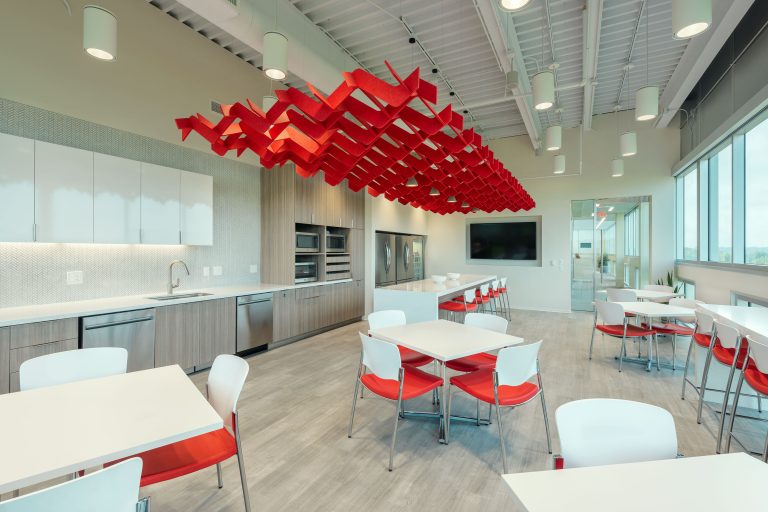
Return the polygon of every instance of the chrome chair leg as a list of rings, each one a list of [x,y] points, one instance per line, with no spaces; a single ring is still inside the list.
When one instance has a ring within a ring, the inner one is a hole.
[[[237,413],[235,413],[234,423],[235,437],[237,453],[237,457],[243,493],[244,504],[246,512],[251,512],[249,493],[247,484],[247,480],[240,437],[240,428]]]
[[[399,418],[399,414],[401,409],[402,403],[401,397],[399,397],[396,403],[394,419],[394,423],[393,432],[390,449],[389,460],[389,465],[388,470],[391,472],[393,469],[393,461],[397,430]]]
[[[502,425],[500,412],[500,408],[497,401],[496,405],[497,425],[498,426],[499,440],[501,448],[502,459],[502,463],[504,474],[508,473],[507,464],[505,443],[504,442],[503,430]]]
[[[626,337],[622,337],[622,342],[620,350],[619,361],[619,372],[622,372],[623,360],[623,358],[626,352]]]
[[[219,463],[216,466],[218,483],[218,487],[219,489],[223,488],[223,479],[222,475],[221,464]]]
[[[356,402],[358,394],[358,388],[362,387],[360,385],[360,381],[359,377],[356,381],[355,390],[354,389],[353,399],[350,417],[348,428],[348,438],[351,438],[352,431],[354,418],[355,414]]]
[[[733,432],[738,403],[740,396],[741,389],[744,381],[744,373],[742,372],[739,378],[736,389],[731,412],[731,416],[728,429],[726,436],[725,453],[730,453],[730,448],[731,440]]]
[[[450,428],[451,406],[452,403],[451,398],[451,384],[449,383],[447,394],[445,398],[447,400],[446,405],[447,413],[446,411],[445,426],[445,442],[446,446],[449,442]],[[479,411],[479,405],[478,406],[478,413]],[[479,399],[477,403],[479,404]],[[479,426],[479,420],[478,423]]]
[[[695,342],[692,336],[687,354],[685,363],[684,367],[682,387],[681,394],[681,399],[685,401],[685,395],[687,379],[689,364],[691,356]]]
[[[546,404],[544,395],[543,388],[540,394],[544,420],[545,429],[547,438],[548,449],[548,453],[552,455],[552,448],[550,430],[548,420],[548,416]]]
[[[659,353],[658,336],[659,335],[655,334],[651,337],[654,341],[655,345],[656,357],[656,361],[657,371],[660,371],[660,362]]]
[[[734,361],[731,367],[724,392],[724,396],[721,411],[721,415],[716,448],[716,453],[720,454],[723,430],[724,430],[725,419],[727,412],[728,405],[733,378],[737,369],[737,365],[739,349],[739,344],[737,344],[735,353],[734,354]]]
[[[596,328],[596,324],[594,324],[591,339],[589,346],[588,359],[590,360],[592,359],[593,345],[595,336]]]
[[[758,413],[762,413],[761,395],[758,392],[757,394],[757,399]]]
[[[137,504],[137,509],[136,507],[137,512],[150,512],[151,508],[151,499],[149,496],[140,500]]]
[[[476,399],[476,425],[479,426],[480,426],[480,421],[479,417],[480,413],[480,400],[478,399]]]
[[[701,420],[704,400],[704,396],[706,388],[708,377],[708,373],[711,362],[712,355],[711,346],[708,352],[703,371],[702,375],[702,379],[699,385],[699,402],[697,414],[697,423],[701,425]]]
[[[676,348],[677,334],[673,334],[672,345],[672,353],[673,351],[672,360],[672,370],[675,371],[676,369]],[[657,353],[658,355],[658,350]]]

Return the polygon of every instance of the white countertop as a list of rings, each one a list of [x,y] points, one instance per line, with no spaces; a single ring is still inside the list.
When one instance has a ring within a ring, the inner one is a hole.
[[[694,309],[677,306],[672,306],[665,304],[653,302],[640,301],[636,302],[616,302],[624,308],[625,312],[633,313],[637,315],[648,317],[694,317],[695,313]]]
[[[283,290],[350,282],[350,279],[336,281],[303,283],[294,285],[284,285],[264,283],[258,283],[194,289],[176,289],[175,294],[180,295],[197,292],[208,293],[212,295],[182,298],[170,300],[154,300],[147,297],[165,295],[165,291],[150,292],[139,295],[114,297],[37,305],[4,308],[0,308],[0,327],[36,322],[111,313],[125,311],[145,309],[201,301],[220,299],[260,293],[265,293]]]
[[[448,280],[444,283],[440,284],[435,283],[431,278],[418,281],[414,281],[378,288],[375,290],[400,291],[422,293],[432,293],[437,295],[438,297],[451,294],[455,294],[470,287],[490,282],[496,279],[495,275],[462,275],[456,280]]]
[[[716,320],[729,324],[739,329],[741,335],[754,335],[768,338],[768,308],[725,305],[701,304],[700,308],[713,314]]]

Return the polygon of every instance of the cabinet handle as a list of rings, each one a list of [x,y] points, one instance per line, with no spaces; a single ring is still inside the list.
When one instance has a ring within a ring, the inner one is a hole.
[[[33,223],[33,241],[37,241],[37,234],[36,223]]]
[[[182,232],[180,231],[178,232],[179,236],[179,242],[177,243],[182,244]]]

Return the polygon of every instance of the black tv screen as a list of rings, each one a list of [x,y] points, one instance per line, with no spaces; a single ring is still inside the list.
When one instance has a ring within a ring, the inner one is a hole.
[[[504,222],[502,223],[478,223],[470,224],[469,234],[470,238],[470,259],[499,260],[517,260],[522,261],[537,260],[537,222]]]

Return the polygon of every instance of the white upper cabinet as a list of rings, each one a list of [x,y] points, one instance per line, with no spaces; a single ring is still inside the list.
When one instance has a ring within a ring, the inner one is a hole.
[[[34,140],[4,134],[0,134],[0,242],[32,242],[34,238]]]
[[[181,243],[187,245],[213,245],[213,177],[185,171],[180,171],[181,222]]]
[[[141,166],[140,162],[127,159],[98,153],[94,153],[94,243],[137,244],[141,242],[140,232],[141,224]]]
[[[180,244],[180,174],[179,170],[152,164],[141,163],[141,242],[145,244]]]
[[[70,147],[35,141],[35,209],[36,241],[43,242],[85,243],[93,241],[93,152]]]

